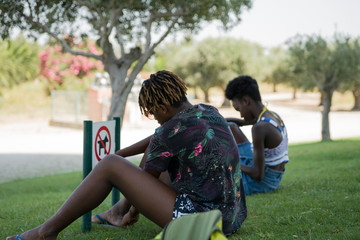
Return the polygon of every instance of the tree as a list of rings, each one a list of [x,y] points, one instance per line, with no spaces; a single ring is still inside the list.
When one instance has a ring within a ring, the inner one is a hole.
[[[257,54],[257,48],[249,48],[249,43],[243,40],[219,37],[217,38],[208,38],[198,42],[188,39],[178,44],[172,43],[165,46],[155,55],[157,61],[164,63],[167,68],[172,69],[185,79],[188,85],[194,88],[200,88],[204,94],[205,98],[205,102],[209,102],[209,90],[213,87],[218,87],[224,90],[228,82],[233,78],[241,74],[249,74],[246,67],[253,64],[244,61],[243,59],[254,59],[253,55]],[[230,103],[225,100],[224,104]]]
[[[302,55],[303,53],[302,49],[298,45],[297,48],[293,47],[291,55],[280,48],[276,48],[272,50],[272,54],[267,57],[274,58],[273,63],[273,70],[270,75],[268,75],[264,81],[273,84],[275,90],[275,85],[282,83],[292,88],[293,90],[293,94],[292,98],[296,100],[296,94],[298,89],[302,89],[306,91],[311,90],[316,87],[315,83],[304,73],[304,67],[302,63],[303,59]],[[294,64],[295,61],[299,64]]]
[[[26,32],[31,36],[36,37],[44,33],[58,41],[61,45],[64,51],[70,52],[71,54],[94,58],[102,62],[110,77],[112,90],[112,97],[109,118],[116,116],[123,116],[126,100],[136,77],[144,65],[154,53],[156,47],[171,33],[183,30],[192,32],[199,30],[204,22],[210,22],[214,20],[220,20],[225,28],[230,28],[240,21],[240,15],[243,9],[251,7],[251,0],[205,0],[201,1],[137,0],[122,1],[118,0],[93,0],[89,1],[79,0],[55,0],[51,1],[43,0],[21,0],[17,1],[1,0],[0,5],[0,14],[1,38],[8,38],[12,30],[17,27]],[[63,37],[75,35],[87,38],[87,35],[96,37],[98,46],[103,50],[101,54],[74,50]]]
[[[354,105],[352,109],[353,111],[358,110],[360,110],[360,38],[357,38],[352,41],[348,41],[346,45],[342,46],[344,47],[346,51],[350,52],[350,57],[349,57],[343,60],[346,61],[346,65],[348,69],[348,75],[347,77],[342,79],[339,90],[342,92],[349,91],[351,91],[353,95],[354,99]]]
[[[329,115],[331,108],[333,92],[339,87],[341,81],[349,76],[349,69],[347,65],[347,59],[352,55],[346,46],[349,40],[348,38],[340,35],[335,35],[333,43],[329,44],[325,39],[318,35],[308,36],[301,36],[299,35],[287,41],[289,48],[289,52],[292,57],[293,68],[298,70],[298,71],[305,79],[308,78],[312,80],[319,90],[323,97],[322,124],[322,129],[321,133],[323,141],[331,140],[329,124]]]
[[[287,53],[285,50],[280,47],[274,47],[276,48],[271,48],[268,52],[265,58],[265,61],[263,65],[263,71],[266,72],[264,77],[263,80],[265,82],[273,85],[273,92],[275,92],[278,90],[276,88],[278,84],[283,83],[287,81],[289,76],[289,72],[286,65]]]
[[[294,83],[289,79],[293,79],[292,73],[289,70],[285,63],[282,63],[277,66],[270,75],[266,76],[266,77],[263,82],[270,83],[273,85],[273,92],[277,92],[276,87],[279,84],[284,83],[291,86],[293,89],[293,99],[296,99],[296,94],[297,86],[292,84]]]
[[[205,93],[205,102],[209,102],[209,89],[213,87],[219,87],[224,90],[227,82],[244,71],[244,64],[240,52],[236,50],[236,43],[233,39],[209,38],[198,43],[194,46],[191,46],[192,54],[188,54],[188,58],[184,57],[182,61],[177,61],[177,71],[189,82],[191,86],[198,87]],[[189,52],[186,48],[184,51]]]
[[[38,45],[33,43],[27,42],[24,37],[21,36],[16,39],[9,41],[1,41],[0,44],[0,88],[8,88],[18,84],[22,82],[31,80],[35,79],[39,69],[37,56],[39,49]]]

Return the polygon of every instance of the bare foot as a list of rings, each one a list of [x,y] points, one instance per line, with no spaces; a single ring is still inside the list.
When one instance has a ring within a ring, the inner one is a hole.
[[[114,226],[121,227],[122,220],[123,216],[119,214],[113,213],[110,208],[108,211],[98,214],[102,219],[99,219],[96,215],[91,218],[92,223],[105,224],[109,224]],[[103,219],[104,220],[107,222],[103,222],[102,220]]]
[[[128,211],[124,213],[118,211],[119,209],[115,207],[116,208],[112,208],[107,211],[94,216],[92,216],[92,221],[93,223],[104,224],[109,224],[118,227],[128,228],[127,227],[132,225],[138,221],[139,219],[139,214],[132,214]]]
[[[20,239],[27,240],[32,240],[32,239],[36,240],[40,239],[45,240],[55,240],[57,239],[57,235],[53,236],[50,236],[43,234],[40,228],[41,227],[38,227],[23,233],[9,237],[6,238],[6,240],[22,240]]]

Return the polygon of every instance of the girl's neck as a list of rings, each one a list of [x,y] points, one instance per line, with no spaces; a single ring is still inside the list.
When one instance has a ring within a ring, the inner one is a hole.
[[[262,117],[262,116],[267,110],[266,106],[264,105],[260,102],[258,102],[257,106],[256,104],[255,117],[257,120]]]
[[[178,109],[177,107],[177,113],[178,113],[187,109],[191,108],[193,105],[188,101],[187,101],[182,104],[181,105]]]

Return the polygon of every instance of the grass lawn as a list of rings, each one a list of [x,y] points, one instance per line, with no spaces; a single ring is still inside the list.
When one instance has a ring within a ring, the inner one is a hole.
[[[273,193],[256,195],[247,197],[248,217],[241,228],[236,234],[232,235],[229,239],[360,239],[360,138],[320,143],[311,143],[290,145],[290,162],[287,166],[283,181],[279,190]],[[81,181],[81,172],[70,173],[16,181],[0,184],[0,240],[10,235],[16,234],[38,225],[53,214]],[[79,219],[61,233],[60,239],[150,239],[162,230],[143,216],[134,227],[126,229],[105,228],[94,224],[91,232],[81,233],[81,219]],[[109,198],[92,212],[98,213],[109,208],[112,200]]]

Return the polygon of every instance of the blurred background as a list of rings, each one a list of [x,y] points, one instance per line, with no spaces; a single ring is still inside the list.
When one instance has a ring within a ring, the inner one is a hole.
[[[360,136],[360,30],[358,26],[360,15],[355,11],[360,8],[360,2],[355,0],[336,1],[332,0],[292,0],[255,0],[221,1],[137,1],[133,4],[121,4],[117,1],[94,1],[90,2],[54,1],[41,5],[36,1],[0,1],[0,8],[0,50],[0,183],[14,179],[77,170],[82,167],[82,128],[84,120],[103,121],[120,115],[122,121],[121,146],[125,147],[151,134],[158,125],[140,114],[137,101],[138,94],[142,81],[154,72],[165,69],[175,72],[183,78],[189,87],[188,97],[192,103],[204,103],[216,106],[225,117],[239,117],[239,113],[232,109],[223,92],[228,81],[239,75],[250,75],[258,81],[264,101],[270,109],[279,113],[287,124],[291,143],[310,141],[327,141],[340,138]],[[244,130],[251,140],[251,136],[248,128]]]

